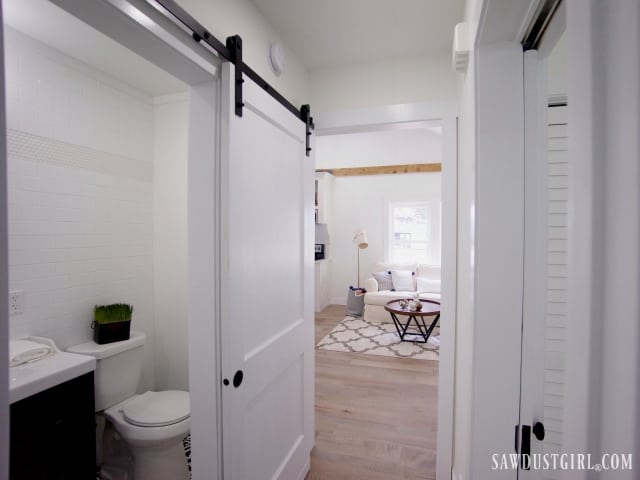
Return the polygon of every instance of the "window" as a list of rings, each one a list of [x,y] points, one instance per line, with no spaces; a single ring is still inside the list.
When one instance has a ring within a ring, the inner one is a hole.
[[[429,202],[393,203],[389,205],[388,230],[389,234],[388,243],[388,260],[392,263],[425,263],[433,265],[440,265],[440,201],[431,201]]]

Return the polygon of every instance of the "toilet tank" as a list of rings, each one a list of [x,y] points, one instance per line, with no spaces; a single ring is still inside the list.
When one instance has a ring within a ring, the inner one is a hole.
[[[66,351],[96,357],[96,369],[94,373],[95,411],[101,411],[114,405],[132,396],[136,393],[141,378],[143,361],[143,349],[146,338],[143,332],[131,331],[129,340],[103,344],[97,344],[92,341],[70,347]]]

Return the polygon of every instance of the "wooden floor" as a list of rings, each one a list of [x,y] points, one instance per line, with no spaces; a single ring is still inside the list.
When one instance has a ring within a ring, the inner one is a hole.
[[[393,358],[359,353],[344,353],[316,349],[316,438],[311,457],[311,469],[305,480],[368,480],[435,479],[438,370],[438,361]],[[316,344],[345,317],[345,306],[330,306],[316,315]]]

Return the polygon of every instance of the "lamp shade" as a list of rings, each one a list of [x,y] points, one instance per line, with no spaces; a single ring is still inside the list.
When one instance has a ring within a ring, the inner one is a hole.
[[[358,229],[355,233],[353,239],[353,243],[360,249],[364,249],[368,247],[368,240],[366,232],[364,229]]]

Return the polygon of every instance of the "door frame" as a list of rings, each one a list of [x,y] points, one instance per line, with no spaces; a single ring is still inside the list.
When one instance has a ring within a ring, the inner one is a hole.
[[[466,317],[461,319],[471,331],[460,332],[457,341],[467,349],[458,353],[460,361],[456,365],[456,378],[460,379],[456,389],[456,447],[453,479],[460,480],[473,478],[516,479],[516,470],[492,470],[492,455],[514,452],[514,428],[519,422],[520,377],[524,252],[524,132],[523,49],[519,41],[534,12],[536,0],[510,0],[506,2],[486,0],[468,2],[466,16],[470,33],[470,57],[462,92],[462,145],[465,183],[461,183],[461,203],[466,189],[471,191],[461,211],[470,217],[470,233],[460,239],[461,257],[469,256],[470,264],[460,263],[460,303],[468,302]]]
[[[457,256],[458,234],[457,228],[458,170],[458,102],[451,101],[404,104],[320,113],[315,115],[316,123],[315,134],[319,136],[342,133],[350,133],[373,127],[411,122],[428,121],[441,121],[443,142],[442,163],[442,257],[441,264],[448,268],[442,268],[441,291],[442,301],[441,305],[442,317],[453,320],[441,323],[440,363],[439,368],[437,443],[436,480],[450,480],[453,459],[453,424],[455,353],[457,293]]]

